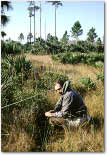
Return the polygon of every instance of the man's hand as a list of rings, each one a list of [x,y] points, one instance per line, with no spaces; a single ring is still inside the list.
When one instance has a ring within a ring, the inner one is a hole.
[[[50,111],[48,112],[47,113],[46,111],[45,116],[50,117],[52,117],[52,115]]]

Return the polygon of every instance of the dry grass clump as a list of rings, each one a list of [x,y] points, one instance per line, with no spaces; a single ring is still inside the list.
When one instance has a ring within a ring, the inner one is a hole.
[[[19,131],[16,127],[12,126],[11,125],[12,129],[9,135],[8,139],[8,143],[5,145],[2,144],[2,152],[27,152],[31,151],[31,150],[34,146],[35,143],[32,137],[27,134],[24,130]]]
[[[98,114],[100,118],[100,115],[103,119],[104,117],[104,85],[100,82],[98,81],[96,84],[96,90],[94,91],[88,92],[86,96],[84,98],[85,104],[87,105],[89,112],[91,116],[96,116],[97,115],[98,117]]]
[[[2,143],[2,147],[1,147],[3,152],[27,152],[29,151],[34,147],[35,143],[35,142],[32,135],[33,135],[33,133],[31,134],[27,133],[26,131],[28,127],[28,126],[30,123],[33,127],[34,125],[32,124],[35,124],[34,120],[34,116],[32,112],[25,109],[21,110],[19,110],[15,108],[14,108],[12,113],[14,118],[12,122],[9,123],[11,124],[7,124],[7,130],[5,132],[10,134],[7,135],[3,134]],[[10,126],[10,130],[8,132],[8,130]],[[6,137],[6,142],[5,140]],[[4,123],[5,125],[5,122]]]
[[[65,131],[65,133],[63,133],[62,138],[58,138],[58,136],[55,141],[50,141],[46,146],[46,151],[49,152],[104,152],[104,139],[103,141],[104,133],[104,128],[102,128],[102,130],[95,133],[93,128],[89,130],[85,129],[85,130],[81,128],[79,128],[77,129]],[[64,139],[63,137],[64,134]],[[54,134],[53,136],[55,136]]]

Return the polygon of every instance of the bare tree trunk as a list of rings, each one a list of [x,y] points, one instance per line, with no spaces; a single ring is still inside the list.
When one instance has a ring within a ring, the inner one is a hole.
[[[55,5],[55,38],[56,36],[56,3]]]
[[[34,44],[35,42],[35,7],[34,9]]]
[[[41,40],[41,0],[40,2],[40,42]]]
[[[45,19],[45,43],[46,41],[46,17]]]
[[[30,17],[30,35],[31,33],[31,15]],[[30,45],[31,43],[31,36],[30,38]]]

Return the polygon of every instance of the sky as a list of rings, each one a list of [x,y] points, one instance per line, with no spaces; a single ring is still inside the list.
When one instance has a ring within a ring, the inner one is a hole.
[[[101,40],[103,40],[104,32],[104,1],[62,1],[63,5],[64,6],[60,6],[57,8],[56,21],[56,32],[58,39],[61,39],[66,30],[71,37],[71,29],[76,21],[78,20],[79,21],[81,25],[83,30],[83,34],[78,38],[82,40],[87,40],[87,34],[92,27],[94,27],[96,32],[99,38],[100,36]],[[30,29],[30,22],[28,9],[29,3],[26,1],[12,1],[12,6],[13,8],[14,9],[4,13],[9,16],[10,20],[10,21],[5,28],[4,26],[2,29],[8,35],[4,38],[6,39],[10,38],[17,41],[20,34],[21,33],[25,34],[24,35],[24,42],[26,42],[27,38],[28,33],[29,35]],[[46,39],[45,38],[45,34],[46,35],[49,33],[54,36],[55,32],[55,27],[54,6],[53,6],[45,1],[41,1],[42,10],[42,14],[41,23],[42,23],[41,32],[42,38]],[[36,37],[40,37],[40,13],[38,10],[36,13],[36,24],[35,22],[36,28]],[[34,31],[33,32],[34,27],[33,18],[32,19],[32,35]],[[39,6],[40,2],[35,0],[35,4]],[[70,37],[70,40],[74,40],[74,38]]]

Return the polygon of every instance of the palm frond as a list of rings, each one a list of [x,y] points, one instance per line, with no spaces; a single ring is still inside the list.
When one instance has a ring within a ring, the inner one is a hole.
[[[13,9],[11,5],[11,2],[9,1],[1,1],[1,8],[2,10],[7,9],[7,11],[11,9]]]
[[[2,37],[6,36],[6,33],[3,31],[1,31],[1,35]]]
[[[3,15],[1,15],[1,25],[6,26],[9,21],[9,16]]]
[[[61,1],[47,1],[48,3],[52,3],[52,5],[56,5],[58,8],[59,4],[61,7],[63,5]]]

